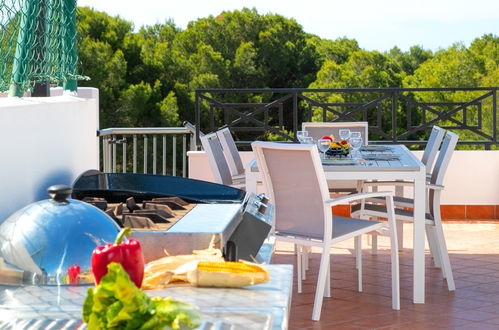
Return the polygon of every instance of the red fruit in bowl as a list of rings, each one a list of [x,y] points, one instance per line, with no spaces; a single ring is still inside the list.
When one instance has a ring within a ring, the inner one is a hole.
[[[342,140],[340,143],[344,145],[348,144],[349,143],[345,140]]]
[[[333,141],[333,139],[329,136],[324,136],[320,139],[327,139],[331,141],[332,143]]]

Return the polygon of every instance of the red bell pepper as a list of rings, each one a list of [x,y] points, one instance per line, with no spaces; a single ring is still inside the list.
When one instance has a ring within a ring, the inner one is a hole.
[[[130,228],[124,228],[117,236],[115,243],[109,243],[104,246],[100,246],[94,249],[91,259],[92,270],[96,284],[99,284],[100,280],[107,272],[107,265],[112,262],[120,263],[132,280],[140,289],[144,273],[144,260],[139,241],[129,239],[122,243],[123,237],[131,232]]]
[[[78,277],[80,274],[80,266],[78,265],[73,265],[67,269],[68,279],[69,284],[79,284],[79,277]]]

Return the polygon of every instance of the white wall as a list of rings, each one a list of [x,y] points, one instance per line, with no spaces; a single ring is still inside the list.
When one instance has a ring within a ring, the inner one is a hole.
[[[27,98],[16,98],[4,97],[0,98],[0,223],[13,212],[28,204],[38,200],[49,198],[46,192],[49,186],[55,184],[64,184],[71,185],[78,175],[87,169],[98,168],[99,164],[98,143],[96,133],[99,127],[98,116],[99,107],[98,98],[98,91],[94,88],[81,88],[78,93],[93,98],[83,98],[66,95],[53,97]]]
[[[451,162],[444,181],[445,189],[442,194],[442,204],[449,205],[499,205],[499,151],[461,151],[459,150],[454,152]],[[214,181],[210,166],[203,151],[197,151],[195,152],[188,152],[189,164],[189,177],[201,180],[210,181]],[[240,152],[241,156],[245,165],[253,158],[252,152]],[[421,159],[422,151],[414,151],[413,153]],[[411,194],[410,189],[405,192]]]

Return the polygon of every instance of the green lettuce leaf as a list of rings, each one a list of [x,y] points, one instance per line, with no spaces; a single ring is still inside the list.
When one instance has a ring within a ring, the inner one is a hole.
[[[97,286],[89,289],[83,307],[82,317],[84,322],[88,324],[88,329],[161,329],[193,329],[199,327],[201,320],[199,310],[191,305],[176,301],[171,298],[149,297],[132,282],[120,264],[111,262],[108,266],[108,272]]]

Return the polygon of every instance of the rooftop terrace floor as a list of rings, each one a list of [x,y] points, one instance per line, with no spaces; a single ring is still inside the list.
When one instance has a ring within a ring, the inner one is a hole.
[[[364,292],[357,292],[357,274],[355,270],[353,251],[353,240],[334,246],[331,258],[332,298],[324,298],[320,323],[311,321],[311,316],[320,255],[320,250],[313,250],[310,259],[310,267],[303,285],[303,294],[296,293],[296,273],[294,280],[294,285],[289,329],[399,329],[499,329],[499,223],[496,219],[477,223],[445,222],[444,228],[457,290],[453,292],[448,291],[440,269],[434,267],[427,248],[426,269],[426,304],[412,304],[412,224],[404,224],[404,250],[400,253],[401,311],[392,311],[391,304],[390,263],[388,238],[382,237],[378,239],[378,255],[371,255],[368,237],[363,239],[363,276]],[[278,242],[273,262],[277,264],[295,264],[296,260],[290,244]]]

